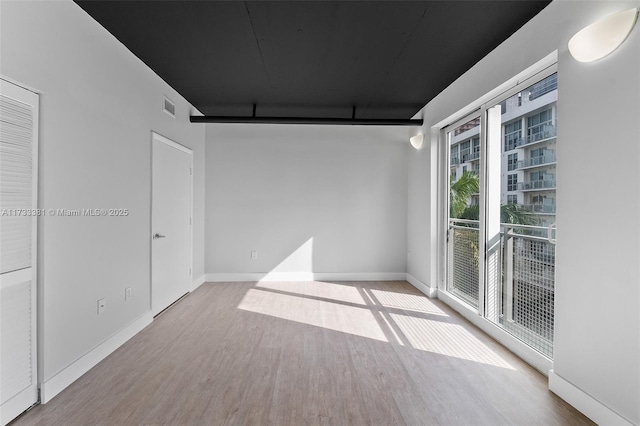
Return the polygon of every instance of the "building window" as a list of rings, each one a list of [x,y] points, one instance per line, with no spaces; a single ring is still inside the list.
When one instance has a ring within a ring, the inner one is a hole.
[[[507,170],[510,171],[517,169],[518,155],[517,153],[508,155]]]
[[[557,74],[553,74],[537,83],[533,84],[529,89],[529,100],[533,100],[545,94],[553,91],[557,89]]]
[[[468,140],[460,144],[462,162],[466,162],[470,161],[471,153],[471,142],[472,141]]]
[[[456,169],[452,169],[451,174],[451,176],[454,182],[457,180],[457,173]]]
[[[509,174],[507,177],[507,190],[509,191],[513,191],[517,190],[517,174]]]
[[[462,170],[463,174],[467,172],[467,166],[463,166]]]
[[[520,145],[521,137],[521,121],[517,120],[504,126],[504,133],[505,131],[504,140],[504,150],[507,151],[514,149]]]
[[[532,142],[552,136],[552,130],[553,126],[552,119],[552,109],[547,109],[531,116],[527,117],[527,141]]]
[[[451,165],[455,165],[459,164],[458,147],[458,145],[455,145],[451,147],[450,156],[450,163]]]
[[[471,159],[478,159],[480,156],[480,142],[479,137],[476,137],[471,140],[472,144],[472,154]]]
[[[546,174],[547,173],[540,171],[536,171],[538,172],[531,172],[530,176],[530,180],[533,181],[540,181],[545,180]]]
[[[507,195],[507,204],[514,204],[512,205],[518,204],[517,199],[517,195]]]

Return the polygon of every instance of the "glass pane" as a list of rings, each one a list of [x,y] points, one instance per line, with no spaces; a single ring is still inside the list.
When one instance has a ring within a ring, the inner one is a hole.
[[[502,130],[501,192],[500,201],[502,266],[500,289],[495,302],[500,311],[498,316],[489,319],[548,357],[553,357],[553,338],[555,271],[555,245],[548,241],[548,225],[555,223],[556,185],[556,114],[557,84],[556,73],[501,102]]]
[[[478,307],[479,293],[479,207],[480,140],[480,117],[478,116],[456,127],[447,130],[447,140],[449,145],[450,159],[450,167],[449,180],[450,184],[449,199],[450,206],[448,259],[449,269],[447,288],[448,291],[476,308]]]

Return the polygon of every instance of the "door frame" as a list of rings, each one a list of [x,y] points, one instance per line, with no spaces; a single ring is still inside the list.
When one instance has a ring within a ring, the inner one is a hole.
[[[470,104],[465,108],[432,126],[432,134],[436,143],[436,170],[438,186],[437,192],[438,204],[437,210],[438,254],[438,266],[437,273],[438,297],[461,314],[472,323],[545,375],[553,368],[553,361],[485,317],[485,303],[479,299],[480,309],[475,309],[447,291],[447,284],[449,279],[447,231],[449,223],[449,186],[448,173],[450,166],[450,149],[445,129],[460,124],[469,116],[475,112],[480,114],[481,126],[486,129],[487,110],[526,87],[558,72],[557,52],[553,52],[541,60]],[[480,249],[483,259],[480,264],[484,270],[479,272],[480,287],[479,295],[485,296],[487,283],[486,274],[487,260],[483,258],[486,253],[486,227],[484,223],[487,214],[486,167],[486,131],[481,129],[481,147],[480,158],[482,163],[480,189]]]
[[[178,150],[182,151],[190,156],[190,200],[189,204],[190,224],[189,238],[190,244],[189,252],[190,262],[190,275],[189,292],[193,291],[193,195],[194,191],[193,184],[193,175],[194,153],[192,149],[178,143],[166,137],[155,131],[151,131],[150,146],[150,212],[149,235],[150,259],[149,269],[150,277],[150,294],[149,305],[150,309],[155,316],[159,313],[153,313],[153,222],[153,208],[154,204],[153,195],[153,161],[154,155],[153,142],[156,140]]]
[[[39,276],[40,272],[38,265],[39,253],[41,246],[37,243],[40,237],[38,232],[39,226],[45,218],[39,214],[33,214],[31,221],[32,232],[31,239],[31,310],[31,333],[32,357],[31,361],[32,379],[32,386],[25,389],[10,399],[17,398],[17,407],[29,404],[26,409],[40,402],[40,389],[42,381],[43,347],[42,343],[44,338],[42,323],[43,319],[42,292],[42,280]],[[40,206],[39,181],[40,177],[39,170],[39,134],[40,122],[39,117],[41,92],[0,74],[0,84],[5,95],[14,99],[19,100],[13,97],[11,92],[29,92],[29,96],[34,95],[33,103],[32,154],[32,180],[31,209],[38,210]],[[5,406],[0,422],[4,424],[5,419],[11,417],[10,422],[25,410],[17,412],[11,411],[7,414]],[[33,399],[31,392],[26,392],[35,386],[35,394]],[[18,93],[14,96],[21,96],[25,93]],[[14,281],[15,277],[11,278],[9,282]]]

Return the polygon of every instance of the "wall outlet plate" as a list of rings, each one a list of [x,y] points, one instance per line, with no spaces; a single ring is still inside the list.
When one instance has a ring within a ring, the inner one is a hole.
[[[126,289],[125,287],[125,301],[129,301],[127,300],[131,299],[132,291],[131,287],[127,287]]]
[[[104,298],[97,300],[97,306],[98,308],[97,313],[100,314],[104,313],[106,309],[106,299]]]

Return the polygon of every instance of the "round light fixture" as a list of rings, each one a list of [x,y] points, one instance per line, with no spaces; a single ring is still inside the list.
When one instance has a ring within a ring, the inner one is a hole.
[[[638,9],[634,8],[615,14],[609,16],[586,27],[574,35],[569,41],[568,47],[571,54],[578,62],[591,62],[602,58],[608,55],[618,48],[625,40],[633,28],[637,19]]]
[[[418,134],[411,137],[410,138],[410,142],[414,149],[419,149],[423,146],[424,140],[424,135],[422,134]]]
[[[410,128],[409,133],[409,140],[413,148],[417,150],[421,148],[423,146],[424,140],[424,136],[423,132],[422,127],[416,127],[418,126]]]

